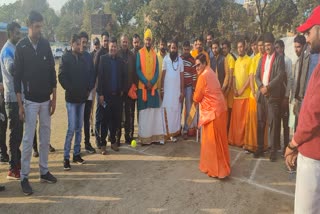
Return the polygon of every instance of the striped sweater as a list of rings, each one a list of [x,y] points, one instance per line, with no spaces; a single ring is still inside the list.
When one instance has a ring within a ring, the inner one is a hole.
[[[184,67],[184,87],[187,87],[192,86],[194,90],[196,84],[197,75],[195,67],[193,67],[195,64],[195,59],[190,55],[192,54],[182,54],[181,57],[183,61]]]

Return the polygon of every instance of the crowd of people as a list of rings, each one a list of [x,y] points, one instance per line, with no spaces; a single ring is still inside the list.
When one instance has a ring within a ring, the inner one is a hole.
[[[239,39],[236,43],[237,55],[231,53],[231,42],[226,40],[220,42],[214,38],[214,34],[209,32],[205,41],[201,36],[194,39],[192,44],[188,41],[183,42],[181,50],[177,40],[160,39],[156,53],[151,29],[145,29],[142,48],[140,36],[135,33],[132,37],[133,50],[129,49],[131,36],[122,33],[119,40],[105,32],[93,40],[93,50],[89,53],[90,39],[86,31],[73,35],[70,42],[71,50],[65,52],[60,61],[58,76],[58,80],[64,90],[68,120],[68,126],[65,139],[63,169],[70,170],[70,153],[74,136],[72,163],[85,164],[81,156],[82,129],[84,124],[84,145],[85,151],[92,154],[97,152],[90,140],[90,134],[95,136],[95,146],[103,156],[107,154],[107,141],[111,141],[111,150],[119,151],[123,127],[125,143],[130,145],[134,138],[134,117],[138,118],[138,141],[143,145],[157,144],[162,145],[169,141],[176,142],[178,136],[182,135],[183,140],[193,136],[201,126],[201,139],[200,170],[210,176],[222,179],[230,175],[230,160],[228,144],[242,148],[248,153],[253,153],[254,158],[259,158],[269,151],[269,159],[273,162],[277,160],[279,149],[286,158],[286,162],[290,170],[294,170],[298,144],[301,154],[298,164],[304,156],[319,160],[319,100],[316,94],[319,66],[319,40],[310,29],[319,28],[319,23],[311,18],[297,30],[307,34],[308,44],[305,35],[297,35],[294,39],[294,47],[298,60],[293,63],[285,54],[285,43],[281,40],[276,40],[273,34],[254,35],[250,41]],[[32,148],[37,148],[35,133],[38,125],[39,137],[39,150],[34,151],[35,156],[39,156],[40,181],[54,183],[58,180],[48,171],[48,152],[55,150],[50,144],[51,119],[56,107],[57,85],[55,65],[49,42],[40,35],[44,19],[40,13],[33,11],[28,16],[28,35],[21,39],[20,26],[17,22],[8,23],[8,40],[0,54],[2,76],[0,113],[1,161],[10,163],[7,179],[20,179],[23,193],[30,196],[33,192],[28,180]],[[9,139],[10,157],[7,153],[5,134],[9,123]],[[283,148],[280,142],[281,122],[283,127]],[[312,150],[305,141],[312,141],[316,149]],[[294,137],[290,143],[290,127],[295,131]],[[319,6],[313,14],[319,15]],[[95,114],[95,124],[91,120]],[[96,109],[92,109],[96,100]],[[182,115],[185,121],[182,127]]]

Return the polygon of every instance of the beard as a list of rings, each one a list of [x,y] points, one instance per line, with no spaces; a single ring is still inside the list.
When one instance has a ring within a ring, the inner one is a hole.
[[[315,41],[311,43],[310,46],[311,48],[310,53],[315,54],[316,54],[320,53],[320,42],[319,41]]]
[[[172,61],[175,61],[177,59],[178,53],[176,52],[170,52],[170,57]]]

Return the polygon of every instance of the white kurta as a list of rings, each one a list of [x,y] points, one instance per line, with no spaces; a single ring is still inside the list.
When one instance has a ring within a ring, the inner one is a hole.
[[[181,104],[179,100],[180,94],[180,75],[184,70],[183,60],[179,56],[177,61],[172,61],[169,55],[166,55],[163,61],[162,69],[166,71],[165,75],[164,84],[164,95],[162,104],[163,116],[163,123],[165,134],[169,137],[174,136],[180,134],[181,124]]]

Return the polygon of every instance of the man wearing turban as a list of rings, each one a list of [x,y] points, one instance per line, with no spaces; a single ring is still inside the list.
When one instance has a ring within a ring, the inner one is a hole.
[[[162,123],[162,116],[160,108],[159,99],[159,95],[157,89],[157,81],[159,77],[159,65],[156,53],[152,47],[152,33],[150,29],[147,29],[144,34],[144,47],[140,49],[137,54],[136,63],[136,69],[139,81],[138,86],[137,95],[138,93],[138,101],[137,106],[139,113],[139,138],[142,144],[150,144],[154,142],[159,142],[162,144],[164,141],[164,133]]]

